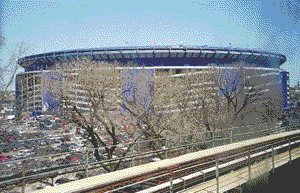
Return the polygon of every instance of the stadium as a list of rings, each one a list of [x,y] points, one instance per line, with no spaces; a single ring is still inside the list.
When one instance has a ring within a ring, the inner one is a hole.
[[[210,69],[222,68],[224,74],[231,74],[233,66],[238,63],[243,65],[244,70],[242,75],[245,81],[249,81],[254,82],[258,85],[263,85],[267,93],[274,85],[279,87],[279,93],[284,99],[283,109],[288,107],[289,83],[289,76],[288,72],[281,70],[280,67],[286,60],[285,56],[281,54],[249,49],[225,47],[191,46],[147,46],[125,47],[98,48],[69,50],[33,55],[18,59],[18,65],[24,68],[25,72],[16,75],[16,108],[19,114],[37,111],[52,111],[57,104],[57,100],[48,92],[52,92],[42,85],[43,79],[51,78],[57,79],[55,72],[55,64],[74,60],[86,57],[96,61],[117,62],[125,65],[129,63],[133,63],[138,66],[142,66],[152,72],[163,70],[168,71],[175,76],[182,73],[187,70],[194,69],[198,71],[204,71]],[[203,84],[213,92],[217,92],[219,85],[214,81],[208,80],[204,80]],[[78,100],[78,107],[85,108],[83,101]],[[233,87],[228,84],[224,87]]]

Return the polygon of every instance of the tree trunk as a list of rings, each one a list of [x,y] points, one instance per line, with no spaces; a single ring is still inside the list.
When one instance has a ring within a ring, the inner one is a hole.
[[[209,124],[205,124],[206,128],[209,133],[211,137],[211,140],[213,138],[213,134]]]

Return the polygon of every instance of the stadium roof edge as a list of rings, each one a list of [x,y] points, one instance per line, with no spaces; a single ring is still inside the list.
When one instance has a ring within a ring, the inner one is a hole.
[[[117,51],[121,56],[123,51],[130,51],[134,52],[134,51],[138,52],[142,50],[154,50],[152,51],[167,50],[170,52],[177,50],[181,50],[186,52],[190,50],[209,50],[214,51],[218,50],[222,51],[235,52],[239,55],[243,54],[247,55],[254,55],[253,53],[257,54],[261,56],[269,57],[273,56],[280,59],[280,66],[286,61],[286,56],[282,54],[271,52],[258,50],[258,49],[241,48],[227,47],[221,47],[202,45],[204,46],[196,45],[156,45],[154,46],[133,46],[111,47],[88,48],[80,49],[75,49],[65,50],[50,52],[39,54],[32,55],[23,57],[18,60],[18,64],[23,67],[28,66],[24,63],[31,60],[35,60],[42,59],[38,61],[43,63],[43,58],[45,60],[49,58],[56,59],[56,57],[62,57],[67,58],[67,56],[72,56],[77,57],[75,56],[82,55],[87,56],[92,55],[93,52],[100,52],[107,55],[112,54],[117,54],[115,53],[106,53],[108,52]]]

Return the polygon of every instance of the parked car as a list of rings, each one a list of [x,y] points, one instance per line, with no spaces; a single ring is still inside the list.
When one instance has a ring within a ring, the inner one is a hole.
[[[38,146],[38,143],[36,141],[32,140],[28,140],[24,142],[24,146],[27,148],[32,148]]]
[[[51,145],[51,140],[49,138],[45,138],[41,140],[43,141],[47,144],[45,145]]]
[[[123,150],[125,151],[129,148],[128,147],[121,143],[122,144],[119,144],[116,146]]]
[[[85,164],[86,158],[85,160],[85,156],[79,153],[76,153],[72,154],[66,157],[66,158],[70,164]]]
[[[153,162],[160,161],[161,159],[157,157],[154,157],[150,160]]]
[[[40,141],[40,145],[43,146],[47,145],[46,141],[43,139],[38,140]]]
[[[71,151],[69,147],[71,147],[69,145],[64,143],[65,144],[60,144],[60,145],[56,147],[56,150],[60,153],[66,152],[70,152]]]
[[[56,186],[66,183],[70,182],[72,181],[67,178],[61,178],[57,180],[56,180],[54,184],[54,186]]]
[[[79,145],[76,143],[68,143],[67,142],[68,146],[73,147],[77,147]]]
[[[113,145],[113,141],[106,141],[107,144],[112,145]]]
[[[31,152],[31,150],[29,149],[22,149],[24,150],[20,150],[18,153],[18,154],[22,154]]]
[[[99,162],[93,154],[91,155],[89,155],[88,158],[88,163],[94,163]],[[107,159],[107,156],[102,154],[99,154],[100,158],[100,162]],[[86,158],[84,158],[83,162],[85,163],[86,162]]]
[[[4,162],[10,160],[10,157],[8,156],[3,156],[5,155],[1,156],[0,157],[0,162]]]
[[[16,168],[15,164],[14,164],[11,162],[3,162],[5,163],[1,163],[0,166],[0,171],[5,171],[12,170],[15,166]]]
[[[47,185],[43,185],[35,188],[37,189],[35,190],[39,190],[51,188],[53,186]]]
[[[93,156],[89,156],[88,158],[88,162],[89,164],[94,163],[96,163],[98,160],[94,157],[96,156],[91,155]]]
[[[35,153],[33,150],[29,149],[23,149],[25,150],[20,150],[17,155],[19,157],[23,157],[23,158],[34,155]]]
[[[70,164],[68,160],[61,158],[60,158],[56,160],[55,163],[61,166],[65,165],[69,165]]]
[[[75,176],[75,178],[79,179],[77,180],[82,179],[86,177],[86,173],[84,172],[80,172],[82,173],[77,173]]]
[[[8,139],[7,137],[7,142],[17,141],[16,140],[16,138],[13,138],[9,137]]]
[[[103,153],[102,156],[106,159],[108,159],[108,154],[107,153]],[[112,159],[117,159],[118,157],[114,155],[112,155]]]
[[[11,172],[3,170],[0,170],[0,178],[6,178],[10,176],[11,176]]]
[[[77,140],[83,140],[84,138],[80,136],[74,138]]]
[[[36,165],[34,167],[35,170],[40,170],[47,169],[48,168],[45,163],[46,162],[41,161],[37,161]]]
[[[78,141],[80,142],[77,142],[77,144],[79,147],[83,147],[85,145],[82,141]]]
[[[54,154],[55,153],[55,149],[54,148],[50,146],[45,146],[47,147],[39,147],[34,150],[36,155],[39,156]]]

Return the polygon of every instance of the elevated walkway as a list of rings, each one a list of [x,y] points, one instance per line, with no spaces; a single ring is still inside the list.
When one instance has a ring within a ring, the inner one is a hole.
[[[250,172],[251,177],[249,180],[249,168],[247,167],[234,171],[233,171],[228,174],[219,177],[219,192],[225,192],[237,188],[253,179],[257,178],[273,170],[272,162],[272,158],[268,158],[264,160],[251,165]],[[212,180],[204,182],[198,185],[191,188],[185,190],[179,192],[181,193],[204,193],[217,192],[217,179],[212,179]],[[289,152],[283,152],[285,153],[278,154],[274,156],[274,164],[275,168],[274,169],[279,167],[290,162],[289,156]],[[300,147],[292,150],[291,154],[292,160],[297,160],[300,156]]]

